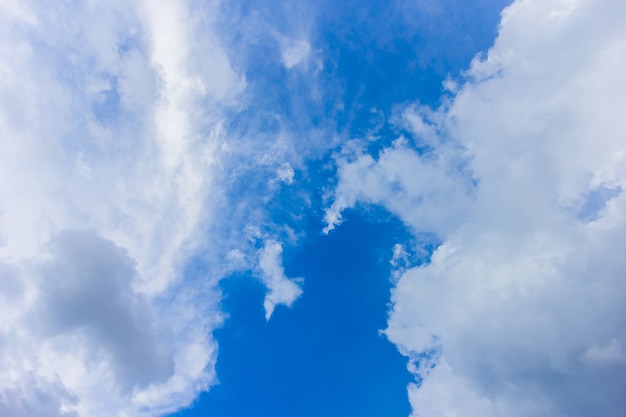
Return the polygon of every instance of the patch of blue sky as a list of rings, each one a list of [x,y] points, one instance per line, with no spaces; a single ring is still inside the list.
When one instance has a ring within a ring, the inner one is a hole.
[[[577,217],[584,221],[593,221],[598,219],[601,212],[606,206],[609,201],[620,194],[622,191],[621,187],[608,187],[603,184],[592,189],[582,197],[582,201],[577,208]]]
[[[92,102],[92,113],[100,123],[113,126],[118,119],[121,113],[120,110],[120,95],[118,89],[118,83],[116,78],[109,76],[104,76],[100,81],[99,91],[96,92],[94,99]]]
[[[323,28],[315,39],[327,53],[324,70],[329,80],[340,87],[344,107],[337,123],[339,131],[346,129],[352,136],[362,134],[372,128],[371,110],[375,109],[388,116],[395,105],[418,100],[424,104],[437,106],[442,93],[442,81],[450,75],[459,74],[476,53],[487,49],[491,44],[495,35],[500,10],[509,2],[492,2],[478,5],[455,1],[441,2],[420,2],[413,6],[402,2],[342,2],[324,10],[322,21],[318,25]]]
[[[396,243],[410,238],[402,224],[388,215],[365,218],[354,211],[344,226],[329,236],[309,240],[300,247],[285,250],[285,266],[287,276],[304,276],[304,295],[289,309],[280,306],[269,321],[264,320],[262,308],[264,288],[249,276],[237,276],[224,280],[221,285],[225,295],[223,307],[230,316],[223,328],[215,333],[221,349],[216,367],[221,383],[202,396],[193,407],[178,414],[179,416],[212,415],[226,416],[257,415],[341,416],[350,415],[375,416],[407,416],[410,410],[405,391],[411,377],[406,368],[406,361],[379,331],[386,326],[386,311],[390,288],[389,282],[391,247]]]
[[[244,73],[247,84],[243,108],[231,109],[226,130],[241,141],[223,181],[229,182],[223,209],[232,211],[232,221],[218,232],[243,237],[247,224],[259,225],[261,239],[247,242],[249,254],[263,246],[262,237],[283,242],[286,277],[304,277],[303,294],[290,309],[280,305],[268,322],[263,313],[264,286],[249,271],[222,281],[223,307],[229,317],[215,335],[219,344],[217,371],[220,383],[198,399],[192,408],[179,412],[177,416],[303,415],[373,415],[406,416],[410,411],[405,386],[414,379],[407,370],[407,361],[378,331],[385,328],[393,270],[390,262],[395,244],[402,244],[408,254],[400,267],[410,267],[427,261],[440,242],[433,234],[414,235],[385,210],[362,204],[345,214],[343,224],[328,236],[321,235],[323,212],[328,203],[325,193],[338,180],[332,154],[349,139],[368,139],[367,151],[374,156],[401,135],[412,134],[393,120],[399,108],[415,102],[437,108],[444,93],[443,82],[450,77],[462,81],[462,71],[476,54],[487,49],[493,42],[501,10],[509,1],[469,3],[456,1],[428,2],[415,6],[400,3],[324,2],[296,7],[272,2],[252,1],[223,5],[225,18],[221,24],[227,44],[249,46],[231,48],[230,57],[234,66]],[[308,62],[288,68],[281,60],[281,39],[304,40],[310,45]],[[283,162],[292,163],[293,180],[277,181],[277,171]],[[291,141],[290,154],[282,154],[274,147],[283,134]],[[198,258],[191,263],[187,275],[207,273]],[[256,163],[237,163],[238,154],[257,155]],[[413,366],[437,356],[433,351],[431,357],[411,358]]]
[[[299,133],[308,133],[313,128],[327,128],[350,137],[365,135],[381,123],[381,115],[389,117],[394,106],[414,101],[433,106],[437,106],[443,92],[442,83],[448,76],[458,77],[474,56],[490,46],[495,36],[500,10],[510,2],[499,0],[474,4],[454,1],[416,6],[394,2],[320,2],[316,6],[303,5],[299,14],[294,8],[273,2],[245,2],[244,6],[227,11],[234,17],[226,20],[231,28],[233,24],[243,25],[228,39],[234,43],[243,39],[253,41],[251,47],[231,52],[236,66],[241,66],[248,82],[249,108],[235,116],[231,125],[242,128],[252,121],[257,122],[245,127],[263,128],[277,123],[276,118]],[[308,62],[308,69],[286,68],[281,62],[280,37],[302,38],[310,44],[312,60],[318,59],[320,63]]]
[[[367,149],[374,155],[406,131],[389,121],[396,106],[415,101],[436,107],[441,96],[443,80],[450,74],[458,74],[476,53],[487,48],[493,40],[500,9],[506,2],[492,2],[490,10],[483,2],[477,7],[447,2],[445,6],[429,6],[418,10],[396,4],[351,3],[307,5],[301,6],[311,15],[305,18],[292,7],[259,1],[228,6],[225,26],[239,28],[229,32],[229,43],[235,43],[245,39],[253,45],[243,52],[233,52],[235,66],[241,66],[248,84],[244,110],[232,112],[227,127],[229,132],[246,139],[242,146],[253,147],[242,152],[262,154],[284,134],[289,136],[295,155],[283,155],[284,159],[312,158],[329,159],[328,148],[337,134],[346,138],[371,137]],[[318,50],[322,71],[287,68],[281,63],[279,35],[289,37],[307,36],[314,55]],[[250,195],[253,190],[259,190],[260,181],[267,181],[280,161],[247,171],[246,167],[237,166],[233,172],[242,185],[233,187],[233,196]],[[311,34],[301,33],[288,22],[295,14],[297,19],[315,21],[301,26],[312,26]]]

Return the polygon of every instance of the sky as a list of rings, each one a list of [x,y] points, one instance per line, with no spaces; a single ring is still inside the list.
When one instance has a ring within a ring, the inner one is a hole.
[[[57,2],[0,0],[0,417],[390,416],[421,417],[626,416],[626,117],[626,3],[618,0],[478,0],[306,1],[62,0]]]

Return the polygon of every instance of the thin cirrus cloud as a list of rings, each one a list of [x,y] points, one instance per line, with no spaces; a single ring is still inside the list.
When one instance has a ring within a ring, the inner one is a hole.
[[[342,209],[364,202],[384,205],[416,232],[433,231],[442,241],[427,264],[402,270],[392,295],[393,304],[385,334],[408,358],[418,381],[408,388],[414,415],[521,416],[622,415],[626,405],[623,394],[625,383],[626,335],[624,302],[626,261],[623,249],[626,244],[625,199],[623,192],[626,176],[623,104],[626,91],[623,75],[626,33],[620,22],[626,12],[623,5],[610,1],[522,1],[504,10],[498,37],[486,55],[477,57],[465,74],[467,80],[454,97],[435,112],[418,105],[406,107],[399,122],[409,130],[418,150],[407,149],[402,140],[382,152],[377,160],[363,152],[349,159],[338,158],[340,180],[332,206],[326,211],[327,231],[340,222]]]
[[[625,7],[612,0],[519,0],[504,10],[496,41],[486,54],[477,56],[463,74],[450,76],[439,108],[420,104],[420,97],[402,97],[390,114],[358,103],[364,97],[359,74],[380,75],[359,66],[392,57],[392,53],[359,62],[361,41],[386,51],[404,45],[392,39],[445,12],[427,2],[400,6],[405,25],[389,31],[365,12],[355,15],[368,27],[366,42],[336,22],[349,14],[345,9],[323,16],[286,7],[286,22],[227,3],[203,3],[144,1],[132,2],[3,2],[0,6],[0,298],[0,414],[20,416],[162,415],[180,410],[216,383],[217,344],[211,333],[224,322],[217,282],[233,271],[250,271],[266,285],[264,308],[269,321],[277,305],[290,306],[306,293],[301,280],[288,277],[281,257],[284,245],[298,245],[305,226],[300,224],[302,206],[325,215],[325,234],[341,227],[342,213],[363,203],[384,206],[418,236],[431,236],[438,246],[422,266],[409,264],[422,239],[398,243],[393,249],[393,288],[386,336],[407,358],[416,381],[407,388],[414,416],[467,415],[472,416],[621,415],[626,359],[624,280],[626,146],[624,132]],[[392,124],[395,138],[348,139],[350,118],[357,113],[378,116],[362,123]],[[335,31],[329,42],[351,45],[345,62],[337,51],[323,50],[313,20],[326,18]],[[371,89],[370,95],[390,101],[407,87]],[[306,163],[322,158],[329,181],[319,181]],[[426,50],[412,65],[426,67],[438,53]],[[340,62],[358,64],[343,73],[331,66]],[[396,7],[387,7],[385,17],[396,17]],[[308,188],[322,188],[319,200]]]

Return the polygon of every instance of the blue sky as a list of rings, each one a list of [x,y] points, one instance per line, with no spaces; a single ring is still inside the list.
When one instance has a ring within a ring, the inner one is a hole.
[[[391,249],[396,240],[404,237],[401,224],[375,223],[370,219],[361,219],[355,216],[340,232],[304,245],[296,255],[285,254],[285,269],[289,276],[305,276],[304,295],[289,309],[277,309],[269,321],[264,321],[263,308],[264,288],[251,276],[237,276],[226,279],[223,284],[225,295],[224,308],[230,315],[223,328],[215,332],[220,348],[216,369],[221,383],[201,397],[194,407],[179,414],[188,416],[214,414],[229,416],[253,414],[264,415],[343,415],[355,413],[362,415],[408,415],[410,410],[405,391],[406,386],[412,379],[406,368],[406,361],[377,330],[384,328],[390,285],[387,280],[379,278],[389,276]],[[364,262],[355,263],[354,258]]]
[[[258,416],[624,416],[626,379],[626,256],[626,180],[625,101],[626,6],[612,0],[350,1],[287,2],[255,1],[5,1],[0,4],[0,349],[0,416],[129,417]]]

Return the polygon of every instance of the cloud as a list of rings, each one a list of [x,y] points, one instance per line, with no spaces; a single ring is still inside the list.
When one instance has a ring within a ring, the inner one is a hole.
[[[441,152],[434,152],[424,155],[413,149],[405,138],[401,137],[390,147],[382,151],[375,159],[359,147],[337,157],[338,173],[340,180],[335,190],[333,204],[325,212],[326,225],[323,231],[327,233],[341,222],[341,212],[359,202],[383,205],[401,218],[417,232],[431,231],[444,235],[459,224],[460,214],[464,207],[469,194],[469,183],[471,179],[460,170],[456,156],[448,157],[452,152],[448,149],[441,148]]]
[[[190,3],[146,1],[134,3],[2,2],[0,8],[0,274],[0,415],[159,415],[180,409],[217,381],[214,369],[217,347],[210,333],[223,322],[215,283],[233,269],[254,269],[268,290],[264,304],[268,320],[277,304],[292,305],[302,293],[300,280],[285,277],[281,241],[298,241],[291,224],[273,224],[268,214],[275,193],[292,194],[279,214],[314,200],[298,188],[306,157],[318,157],[339,142],[324,102],[338,97],[323,91],[321,51],[297,26],[289,33],[266,22],[226,37],[219,32],[225,6],[212,1],[196,9]],[[417,382],[409,388],[415,414],[444,415],[462,411],[479,415],[585,415],[624,409],[619,390],[624,384],[623,277],[625,157],[623,130],[624,7],[608,1],[587,1],[517,2],[504,13],[498,41],[486,56],[477,58],[465,74],[466,82],[448,88],[456,97],[435,111],[419,104],[400,107],[395,126],[408,132],[378,154],[369,154],[364,144],[351,142],[336,156],[339,182],[326,216],[327,232],[340,224],[342,211],[361,202],[386,206],[416,233],[431,232],[441,243],[428,264],[410,269],[407,254],[420,252],[406,243],[395,250],[396,284],[387,335],[408,357]],[[277,68],[287,75],[280,87],[274,84]],[[254,10],[239,21],[250,23],[256,15]],[[244,45],[225,45],[240,36]],[[299,212],[283,217],[294,222]],[[257,77],[249,84],[243,73]]]
[[[149,314],[149,306],[144,297],[132,290],[131,284],[135,272],[133,263],[123,251],[110,242],[96,236],[91,232],[64,232],[48,243],[44,259],[37,263],[34,273],[37,291],[33,309],[28,316],[29,327],[46,338],[67,334],[86,339],[86,356],[97,356],[98,352],[89,352],[92,347],[102,348],[111,359],[113,367],[111,371],[124,389],[135,386],[142,386],[149,382],[162,380],[174,372],[168,345],[159,345],[155,331],[145,324],[156,322]],[[67,351],[77,348],[81,351],[77,346],[66,346]],[[82,384],[71,388],[79,389]],[[73,374],[69,369],[66,374]]]
[[[256,270],[268,287],[266,306],[269,317],[276,304],[291,305],[303,290],[283,275],[280,240],[297,236],[289,227],[272,225],[265,206],[281,188],[290,185],[308,152],[297,152],[289,125],[278,123],[279,134],[258,128],[267,122],[251,108],[258,90],[251,92],[243,73],[264,77],[262,71],[232,64],[233,51],[252,51],[262,40],[276,50],[276,39],[244,39],[236,46],[226,44],[231,39],[219,29],[229,10],[218,2],[204,2],[200,8],[188,2],[141,1],[134,3],[2,2],[0,17],[0,223],[0,367],[0,415],[119,415],[156,416],[183,408],[217,381],[214,369],[217,347],[211,332],[223,323],[217,282],[234,270]],[[298,42],[284,45],[294,48],[288,62],[305,59]],[[253,242],[259,235],[269,244],[259,253]],[[279,52],[270,68],[283,66]]]
[[[282,57],[282,61],[286,68],[290,69],[299,64],[307,59],[311,52],[311,48],[308,42],[304,40],[300,40],[296,41],[292,40],[284,40],[283,42],[281,55]]]
[[[626,353],[621,343],[615,339],[611,339],[605,346],[594,346],[587,349],[584,354],[585,359],[602,364],[624,366],[626,363]]]
[[[547,416],[622,415],[626,405],[621,391],[626,384],[623,349],[626,338],[626,312],[621,294],[626,291],[626,259],[622,253],[626,242],[626,195],[622,192],[626,178],[626,150],[624,118],[626,35],[620,22],[626,15],[626,7],[611,1],[518,1],[504,11],[498,37],[486,56],[477,56],[465,74],[466,80],[452,101],[429,113],[419,106],[408,106],[402,115],[414,145],[396,144],[374,157],[359,151],[352,158],[338,157],[339,179],[333,204],[327,212],[327,231],[339,223],[341,211],[360,202],[381,204],[400,217],[414,231],[433,231],[443,243],[435,250],[429,263],[404,271],[395,285],[386,335],[408,357],[417,382],[408,388],[415,416],[479,415],[484,416]]]
[[[38,257],[27,262],[21,271],[28,286],[11,306],[22,314],[3,325],[2,366],[5,371],[0,389],[2,404],[8,415],[96,415],[122,412],[143,415],[172,411],[193,400],[196,393],[214,383],[213,366],[216,354],[216,347],[208,332],[220,318],[204,317],[190,306],[183,315],[175,304],[155,304],[147,297],[133,290],[132,283],[136,272],[134,263],[122,248],[90,231],[66,231],[52,238]],[[177,302],[186,301],[183,294],[172,293]],[[158,320],[159,315],[168,318]]]
[[[279,168],[277,172],[278,180],[279,180],[289,185],[293,183],[294,179],[294,175],[295,173],[292,167],[287,163],[285,163]]]
[[[265,313],[266,320],[269,320],[276,306],[280,304],[283,304],[289,307],[297,300],[302,293],[300,285],[301,279],[297,278],[291,280],[286,277],[284,271],[281,258],[282,254],[282,246],[279,242],[268,240],[259,252],[259,266],[262,275],[262,279],[268,290],[264,302]]]
[[[3,155],[10,155],[3,163],[1,234],[7,243],[2,249],[3,255],[13,259],[34,254],[53,232],[70,227],[97,227],[108,237],[128,248],[137,261],[141,279],[149,278],[142,290],[159,292],[174,278],[172,266],[180,260],[180,251],[206,216],[202,211],[211,189],[220,140],[223,136],[220,113],[216,109],[217,102],[228,101],[242,88],[239,79],[227,66],[227,60],[208,32],[204,32],[209,45],[188,41],[194,28],[181,5],[163,11],[159,8],[147,8],[137,15],[120,3],[84,5],[74,11],[60,3],[55,5],[36,5],[37,24],[29,25],[9,20],[4,26],[9,33],[2,47],[4,70],[1,104],[3,115]],[[61,15],[68,22],[66,31],[56,30],[55,15]],[[180,41],[173,56],[167,53],[171,41]],[[196,54],[196,49],[209,50],[212,54]]]
[[[221,272],[188,282],[182,269],[205,243],[202,234],[214,220],[213,208],[220,195],[214,181],[222,173],[219,163],[224,137],[224,116],[245,86],[245,80],[232,67],[217,37],[211,30],[211,10],[189,10],[184,3],[143,2],[132,5],[116,1],[104,3],[35,2],[17,7],[13,2],[1,5],[11,11],[0,15],[0,136],[0,264],[3,322],[0,326],[0,409],[3,415],[155,415],[178,410],[216,381],[213,369],[217,348],[210,334],[222,321],[215,284]]]

